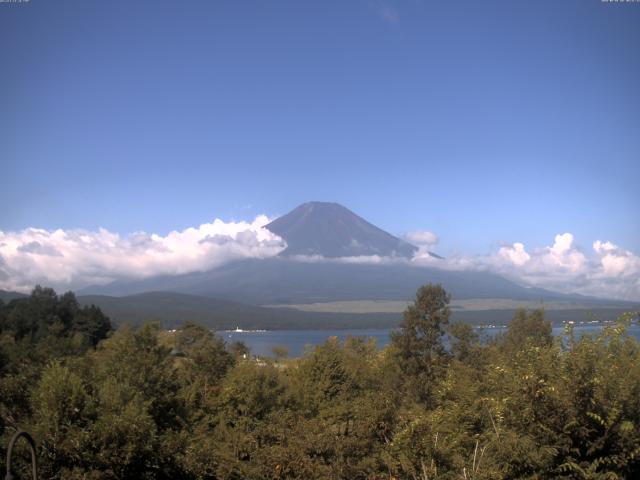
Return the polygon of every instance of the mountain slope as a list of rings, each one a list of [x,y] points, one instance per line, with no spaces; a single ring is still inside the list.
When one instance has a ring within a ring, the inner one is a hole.
[[[309,202],[299,206],[289,213],[277,219],[264,227],[286,240],[288,246],[281,254],[282,256],[305,255],[318,255],[328,258],[377,255],[382,256],[412,257],[418,248],[396,237],[373,225],[341,205],[327,202]]]
[[[0,290],[0,300],[1,300],[6,303],[14,299],[21,298],[25,297],[26,295],[21,293],[12,291]]]
[[[152,291],[169,291],[217,298],[257,305],[324,302],[344,300],[407,300],[413,298],[418,287],[427,283],[440,283],[457,299],[486,298],[503,298],[521,300],[531,300],[572,299],[573,297],[545,290],[525,288],[500,276],[486,272],[460,272],[404,265],[353,264],[328,261],[309,263],[296,261],[285,258],[251,259],[232,263],[211,271],[175,276],[157,277],[139,281],[117,282],[110,285],[83,290],[80,294],[97,293],[119,296]]]

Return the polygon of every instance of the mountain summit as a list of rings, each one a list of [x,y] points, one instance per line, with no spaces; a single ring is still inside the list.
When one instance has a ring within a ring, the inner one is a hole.
[[[325,202],[309,202],[299,206],[289,213],[264,226],[270,231],[283,238],[287,243],[287,248],[282,252],[281,256],[306,255],[318,255],[329,258],[377,255],[381,256],[412,257],[418,249],[414,246],[384,231],[368,222],[340,204]]]

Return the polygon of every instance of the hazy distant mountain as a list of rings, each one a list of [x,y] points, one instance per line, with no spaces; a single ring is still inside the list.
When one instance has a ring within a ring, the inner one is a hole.
[[[229,264],[214,270],[183,275],[156,277],[138,281],[116,282],[110,285],[85,289],[82,294],[95,293],[118,296],[154,291],[170,291],[222,299],[257,305],[268,304],[307,303],[346,300],[407,300],[412,299],[418,287],[429,282],[442,284],[457,299],[488,298],[501,298],[521,300],[553,300],[564,299],[569,301],[574,297],[550,291],[523,287],[498,275],[486,272],[460,272],[403,265],[356,264],[324,261],[311,264],[283,258],[245,260]]]
[[[343,206],[336,203],[320,202],[309,202],[299,206],[289,213],[268,224],[265,228],[285,239],[288,247],[282,252],[281,256],[306,255],[319,255],[327,258],[376,255],[383,256],[393,256],[411,258],[418,248],[388,233],[366,221]]]
[[[1,290],[0,291],[0,300],[1,300],[6,303],[14,299],[19,298],[25,297],[27,295],[20,293],[11,291]]]

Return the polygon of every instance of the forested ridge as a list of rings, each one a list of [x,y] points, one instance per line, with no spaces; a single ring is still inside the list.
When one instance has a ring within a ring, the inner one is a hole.
[[[30,432],[37,442],[41,479],[479,479],[552,478],[583,479],[640,478],[640,344],[624,330],[634,315],[623,316],[615,326],[605,327],[599,336],[576,338],[569,327],[565,336],[554,338],[543,310],[517,311],[505,334],[487,343],[481,343],[470,325],[450,323],[449,296],[438,284],[421,287],[387,348],[378,349],[373,341],[355,337],[341,342],[334,338],[296,358],[287,358],[285,349],[277,349],[272,358],[254,359],[242,344],[228,344],[204,327],[189,322],[173,333],[162,329],[158,323],[114,328],[98,307],[80,306],[72,293],[57,296],[52,289],[37,287],[30,296],[0,304],[0,456],[4,459],[8,440],[19,427]],[[26,449],[15,473],[26,479]],[[450,339],[449,349],[442,342],[446,334]]]

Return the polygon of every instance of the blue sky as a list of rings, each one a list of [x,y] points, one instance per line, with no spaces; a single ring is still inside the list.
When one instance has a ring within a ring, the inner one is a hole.
[[[426,229],[440,236],[439,252],[488,252],[505,243],[522,242],[528,246],[552,245],[555,234],[571,231],[577,245],[589,250],[594,240],[606,240],[640,254],[640,4],[608,4],[599,0],[529,1],[255,1],[166,1],[32,0],[26,3],[0,4],[0,170],[0,231],[17,231],[28,227],[96,230],[99,226],[123,234],[138,231],[163,233],[219,219],[251,221],[257,214],[279,215],[308,200],[338,201],[393,234]]]

